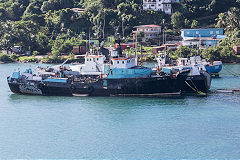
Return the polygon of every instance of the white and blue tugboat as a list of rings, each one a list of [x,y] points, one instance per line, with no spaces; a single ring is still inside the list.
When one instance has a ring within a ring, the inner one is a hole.
[[[181,71],[185,71],[189,70],[185,83],[182,87],[182,91],[185,92],[191,92],[204,93],[208,92],[211,86],[211,75],[206,70],[206,68],[204,64],[200,63],[196,63],[196,60],[191,58],[191,59],[186,58],[182,58],[178,59],[177,64],[178,65],[174,65],[171,61],[167,60],[168,57],[163,53],[160,53],[158,57],[156,57],[158,63],[157,66],[158,70],[160,70],[165,73],[170,74],[172,74]]]

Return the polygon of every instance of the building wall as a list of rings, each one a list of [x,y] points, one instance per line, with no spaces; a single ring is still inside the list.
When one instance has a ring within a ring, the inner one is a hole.
[[[161,28],[160,26],[158,27],[136,27],[136,31],[133,31],[134,38],[138,33],[142,32],[144,33],[144,37],[143,40],[146,39],[153,39],[158,37],[161,32]]]
[[[143,0],[143,9],[145,10],[150,9],[156,11],[160,11],[160,10],[166,13],[166,14],[170,14],[171,16],[172,12],[172,8],[171,3],[175,3],[179,1],[180,0],[172,0],[174,1],[170,0]]]
[[[181,35],[184,40],[188,38],[197,38],[202,37],[200,38],[207,37],[213,37],[219,35],[223,35],[223,29],[219,28],[210,28],[208,29],[185,29],[181,30]]]

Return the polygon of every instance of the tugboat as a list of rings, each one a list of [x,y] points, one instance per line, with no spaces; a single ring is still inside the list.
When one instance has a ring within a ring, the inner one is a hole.
[[[177,64],[178,65],[173,65],[175,64],[170,61],[169,61],[167,56],[163,53],[160,53],[158,57],[156,57],[158,63],[157,66],[158,70],[160,70],[165,73],[170,74],[172,74],[176,72],[189,70],[185,83],[182,87],[182,92],[187,93],[192,92],[196,92],[200,94],[204,94],[208,92],[211,86],[211,75],[206,71],[206,67],[202,64],[201,63],[197,63],[191,59],[193,61],[191,61],[187,58],[182,58],[178,59]]]
[[[190,57],[190,62],[194,64],[203,65],[205,66],[207,72],[213,76],[218,77],[219,75],[219,73],[222,69],[222,61],[214,61],[211,63],[206,61],[206,59],[203,59],[199,56],[192,56],[194,57]]]
[[[151,68],[140,66],[137,65],[137,57],[122,56],[120,47],[118,54],[111,58],[105,64],[106,57],[98,51],[98,55],[93,55],[87,54],[85,57],[85,64],[79,65],[73,65],[69,67],[73,70],[69,71],[60,65],[59,69],[52,69],[47,72],[45,71],[40,74],[33,74],[30,68],[21,74],[19,70],[15,72],[7,79],[11,91],[15,93],[39,95],[49,95],[56,96],[60,95],[73,96],[77,95],[78,96],[134,96],[163,96],[180,95],[187,78],[188,71],[176,71],[175,73],[169,74],[162,72],[154,73]]]
[[[106,67],[104,71],[104,75],[100,75],[96,78],[84,76],[84,77],[72,75],[66,76],[57,74],[54,76],[46,76],[33,74],[29,69],[22,73],[20,71],[16,71],[7,79],[10,88],[12,92],[17,93],[38,95],[65,96],[79,95],[100,96],[156,96],[176,94],[181,94],[181,87],[184,83],[186,79],[183,73],[175,77],[166,74],[156,75],[152,75],[152,71],[151,69],[139,66],[135,66],[126,64],[125,67],[117,68],[113,65]],[[113,63],[127,63],[135,59],[129,58],[124,59],[117,59],[113,60]]]
[[[105,58],[104,55],[86,55],[84,64],[80,66],[74,66],[76,70],[68,71],[64,70],[64,67],[60,66],[59,69],[42,72],[39,72],[42,74],[33,74],[31,68],[22,73],[19,71],[14,72],[7,80],[10,88],[12,92],[17,93],[39,95],[64,95],[68,96],[77,95],[100,96],[161,96],[181,94],[182,87],[186,80],[186,73],[189,71],[180,71],[173,74],[160,73],[154,74],[151,68],[136,65],[136,57],[126,57],[120,56],[113,58],[111,58],[110,63],[104,63]],[[81,69],[77,73],[77,69]]]

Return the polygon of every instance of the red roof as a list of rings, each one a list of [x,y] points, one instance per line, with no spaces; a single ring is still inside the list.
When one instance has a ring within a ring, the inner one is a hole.
[[[133,28],[158,28],[162,26],[152,24],[150,25],[144,25],[136,26]]]

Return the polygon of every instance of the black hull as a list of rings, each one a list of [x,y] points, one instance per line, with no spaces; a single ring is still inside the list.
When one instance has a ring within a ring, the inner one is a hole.
[[[75,95],[96,96],[136,96],[167,95],[179,93],[191,93],[195,92],[197,93],[200,91],[205,93],[209,90],[211,83],[211,76],[206,73],[202,73],[198,76],[189,76],[182,74],[178,75],[177,77],[165,76],[160,77],[160,76],[144,78],[113,79],[95,79],[80,81],[73,81],[66,83],[43,82],[35,81],[27,81],[21,82],[12,80],[8,80],[8,82],[10,89],[13,93],[28,94],[36,95],[55,96],[71,96]]]
[[[211,84],[211,75],[206,72],[201,72],[201,74],[197,76],[189,76],[187,77],[185,82],[183,86],[182,87],[182,92],[185,93],[198,93],[199,91],[202,92],[207,93],[209,91]]]
[[[29,81],[24,83],[14,82],[9,81],[8,83],[10,88],[13,93],[28,94],[36,95],[55,96],[68,96],[77,95],[100,96],[106,96],[129,95],[160,95],[160,93],[164,93],[163,95],[174,93],[172,94],[181,93],[181,87],[185,80],[181,78],[172,78],[169,76],[166,77],[158,77],[144,78],[122,79],[99,79],[95,81],[78,82],[64,83],[45,83],[33,81]]]
[[[53,96],[72,96],[72,91],[70,86],[72,85],[68,84],[61,84],[47,83],[31,82],[31,84],[29,83],[24,83],[8,82],[8,83],[10,90],[14,93],[21,94],[36,95]]]
[[[148,95],[162,93],[174,93],[182,91],[180,86],[184,83],[184,80],[177,79],[173,79],[169,77],[159,77],[157,78],[143,78],[137,79],[139,78],[127,79],[110,79],[106,80],[102,79],[96,82],[92,83],[74,83],[73,86],[73,93],[76,94],[87,94],[91,96],[104,96],[125,95]]]

